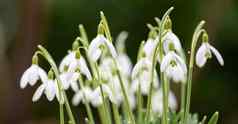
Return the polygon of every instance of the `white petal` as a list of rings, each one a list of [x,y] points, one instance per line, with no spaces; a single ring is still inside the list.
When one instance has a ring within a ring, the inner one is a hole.
[[[69,72],[74,73],[75,71],[78,67],[78,58],[77,60],[76,58],[72,60],[70,64],[67,72]]]
[[[29,69],[27,69],[23,74],[20,80],[20,88],[22,88],[22,89],[26,87],[28,83]]]
[[[173,92],[170,91],[169,93],[168,100],[169,104],[169,108],[172,110],[176,110],[177,108],[177,102],[176,97],[173,93]]]
[[[40,97],[41,97],[43,92],[44,92],[45,88],[45,85],[43,84],[41,84],[37,89],[34,94],[32,98],[33,103],[34,102],[38,101]]]
[[[116,48],[121,54],[125,48],[125,42],[128,36],[128,32],[124,31],[120,32],[121,33],[117,36],[116,41]]]
[[[31,67],[31,70],[28,72],[30,72],[28,76],[29,82],[29,83],[32,87],[35,83],[36,85],[36,83],[39,78],[39,74],[38,69],[42,69],[37,65],[33,64]]]
[[[164,72],[167,67],[169,66],[170,62],[173,58],[173,56],[171,52],[169,52],[162,60],[160,67],[161,72]]]
[[[89,46],[88,51],[88,55],[93,61],[97,61],[101,54],[101,51],[99,50],[99,46],[103,44],[105,39],[104,36],[100,35],[97,35],[97,37],[93,39]],[[97,58],[94,58],[95,57]]]
[[[47,73],[41,68],[38,66],[38,74],[40,78],[43,83],[47,81],[48,79]]]
[[[73,97],[72,100],[72,104],[75,106],[79,104],[83,98],[83,96],[82,91],[78,91]]]
[[[59,68],[60,72],[64,72],[64,70],[65,66],[69,66],[69,64],[73,61],[71,60],[75,58],[75,52],[74,51],[70,51],[62,60],[59,66]]]
[[[187,73],[187,67],[185,61],[179,56],[173,52],[173,54],[175,58],[177,61],[176,61],[179,65],[179,67],[180,65],[184,73]]]
[[[74,92],[77,92],[79,90],[78,83],[79,82],[71,82],[71,85],[70,85]]]
[[[205,55],[208,50],[207,49],[206,45],[203,43],[199,48],[196,54],[196,63],[198,67],[203,67],[205,64],[207,60],[207,57]]]
[[[54,83],[56,83],[52,80],[48,80],[47,85],[45,91],[46,96],[49,101],[52,101],[54,98],[56,94],[56,88]]]
[[[102,105],[103,102],[102,97],[99,86],[98,88],[95,89],[92,94],[91,100],[90,100],[92,105],[95,107],[97,107],[101,105]]]
[[[212,52],[213,52],[217,59],[221,66],[222,65],[223,66],[224,65],[224,61],[221,55],[218,51],[218,50],[213,47],[214,46],[209,45]]]
[[[148,39],[145,44],[143,49],[147,57],[150,57],[148,58],[152,57],[152,53],[155,48],[155,41],[151,39]]]
[[[88,80],[92,80],[92,77],[90,72],[87,66],[85,59],[82,57],[81,56],[79,62],[80,70],[85,76],[86,74],[86,76]]]
[[[117,61],[118,59],[118,64],[119,66],[117,67],[121,67],[120,70],[121,72],[127,76],[129,76],[132,70],[132,64],[129,58],[126,54],[119,54],[118,58]]]
[[[151,63],[148,59],[144,58],[140,60],[139,60],[135,66],[134,67],[132,71],[132,79],[136,78],[136,77],[139,73],[140,71],[145,69],[148,70],[149,70],[150,67],[151,69]]]
[[[60,79],[62,83],[63,88],[66,90],[69,88],[70,84],[69,78],[68,78],[70,74],[71,73],[65,73],[67,72],[60,74]]]
[[[109,51],[113,58],[116,58],[117,57],[117,53],[115,48],[111,42],[107,40],[105,42],[107,46],[107,47],[109,50]]]

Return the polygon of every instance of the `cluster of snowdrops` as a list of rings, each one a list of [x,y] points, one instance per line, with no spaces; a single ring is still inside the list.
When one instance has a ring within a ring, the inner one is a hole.
[[[201,121],[197,114],[189,113],[191,93],[193,67],[195,63],[200,68],[205,66],[206,61],[214,55],[220,65],[224,65],[223,59],[219,52],[210,44],[207,32],[203,27],[205,22],[201,21],[196,28],[193,34],[191,48],[189,53],[190,58],[186,60],[186,53],[183,49],[179,39],[172,30],[172,22],[169,16],[174,7],[170,7],[161,19],[155,18],[156,25],[147,24],[149,31],[147,39],[141,43],[138,49],[137,61],[134,67],[126,52],[125,42],[127,38],[127,32],[121,32],[116,39],[115,46],[109,28],[108,23],[103,13],[100,13],[101,19],[98,25],[98,32],[96,37],[89,41],[83,25],[79,25],[80,35],[75,40],[72,45],[72,49],[69,50],[67,55],[62,60],[58,67],[49,53],[43,46],[39,45],[37,50],[32,58],[32,64],[23,74],[20,81],[20,87],[25,88],[28,84],[33,87],[38,81],[42,82],[36,90],[32,98],[33,103],[38,101],[43,94],[50,101],[56,98],[59,104],[59,119],[60,124],[68,123],[72,124],[76,124],[74,113],[71,109],[70,104],[77,105],[81,104],[85,105],[87,115],[85,117],[83,121],[89,124],[95,124],[99,123],[104,124],[203,124],[207,122],[210,124],[216,124],[218,119],[218,112],[215,112],[209,121],[205,115]],[[177,100],[170,88],[172,82],[181,84],[181,100]],[[42,56],[49,64],[51,68],[47,71],[40,67],[38,63],[39,56]],[[69,102],[66,91],[71,89],[76,93]],[[101,122],[98,122],[94,116],[98,116]],[[97,109],[97,113],[93,113],[92,109]],[[196,47],[200,40],[199,48]],[[178,105],[177,101],[182,101]]]

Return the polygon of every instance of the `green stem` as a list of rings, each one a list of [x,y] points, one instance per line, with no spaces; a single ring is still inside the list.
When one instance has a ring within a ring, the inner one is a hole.
[[[137,109],[137,119],[138,117],[137,123],[139,124],[143,124],[142,119],[143,105],[143,97],[141,93],[141,87],[140,82],[138,87],[140,88],[137,90],[137,104],[138,102]]]
[[[135,121],[134,116],[132,112],[132,108],[131,110],[128,98],[128,95],[126,91],[126,89],[123,82],[119,69],[117,66],[118,66],[117,62],[115,58],[113,58],[113,61],[115,65],[117,68],[116,73],[119,79],[120,84],[122,91],[125,102],[126,108],[128,112],[129,118],[129,122],[127,123],[131,124],[135,124]],[[107,21],[106,17],[105,17],[103,12],[100,12],[100,15],[104,26],[104,30],[107,38],[110,42],[112,42],[112,38],[110,32],[110,31]]]
[[[69,118],[72,124],[76,124],[74,117],[69,104],[65,91],[63,90],[62,83],[60,79],[59,72],[54,60],[53,59],[49,53],[43,46],[39,45],[38,46],[39,50],[40,48],[39,54],[40,54],[48,61],[52,68],[56,77],[57,81],[57,85],[58,87],[60,100],[59,100],[60,102],[63,98],[65,100],[66,108]],[[61,104],[63,103],[58,102]]]
[[[90,107],[89,103],[83,91],[83,95],[85,102],[85,104],[87,115],[89,119],[89,124],[95,124],[93,116],[92,111]],[[79,84],[82,90],[84,87],[83,81],[81,76],[81,74],[79,77]]]
[[[189,116],[190,102],[191,97],[192,83],[192,76],[194,63],[195,51],[197,43],[198,40],[200,35],[204,30],[203,28],[202,30],[202,28],[205,23],[205,21],[201,21],[198,26],[197,26],[193,35],[191,47],[191,52],[189,64],[188,76],[187,87],[186,99],[185,110],[183,122],[183,124],[187,124],[188,116]]]
[[[182,113],[183,116],[184,115],[185,104],[186,100],[186,86],[183,82],[181,85],[181,98],[180,109],[180,113]],[[182,122],[184,122],[184,119],[183,121],[184,117],[182,116],[181,121]]]
[[[114,116],[115,124],[122,124],[121,121],[120,115],[118,110],[118,106],[117,105],[113,103],[112,106],[112,108]]]
[[[64,111],[63,104],[59,104],[60,116],[60,124],[64,124]]]
[[[163,94],[163,108],[162,123],[164,124],[168,124],[168,84],[169,86],[168,82],[169,83],[164,74],[162,74],[163,78],[162,77],[163,82],[162,86],[164,87],[162,88]]]
[[[125,102],[126,107],[125,105],[127,112],[128,110],[129,120],[128,124],[135,124],[135,121],[134,116],[132,112],[132,110],[129,103],[128,95],[126,91],[126,89],[123,82],[121,75],[118,69],[118,66],[116,72],[117,73],[119,80],[123,95]],[[116,62],[115,58],[114,61],[115,65],[117,65]]]
[[[163,56],[162,40],[163,26],[165,22],[167,15],[168,17],[170,13],[171,13],[174,8],[173,7],[169,8],[163,16],[159,27],[160,31],[159,29],[159,39],[153,52],[152,63],[151,71],[150,84],[150,88],[148,98],[147,104],[146,117],[146,121],[149,121],[151,110],[151,102],[153,90],[153,86],[154,72],[155,72],[154,69],[156,68],[157,60],[157,56],[159,51],[160,56],[159,56],[161,61]],[[165,97],[164,95],[163,97]],[[164,111],[166,111],[165,109]],[[167,124],[166,122],[165,124]]]
[[[84,25],[79,25],[80,35],[81,33],[82,40],[80,40],[85,48],[88,49],[88,41],[89,43],[88,39],[87,34],[83,26]],[[89,63],[90,67],[92,71],[92,74],[94,78],[94,80],[98,80],[99,79],[99,75],[97,73],[97,65],[92,62],[88,54],[87,55],[87,50],[86,52],[86,56]],[[104,112],[104,108],[103,106],[99,106],[97,109],[99,114],[100,119],[102,124],[107,124],[107,120],[104,119],[108,117],[104,114],[107,114]],[[93,88],[95,88],[100,84],[95,81],[93,81]]]
[[[105,116],[104,115],[105,118],[103,119],[105,119],[107,124],[111,124],[111,119],[109,118],[111,118],[109,113],[108,113],[106,100],[105,97],[102,87],[102,85],[100,85],[100,90],[102,95],[103,105],[102,105]]]
[[[65,101],[65,106],[70,120],[70,124],[76,124],[76,121],[75,120],[71,109],[70,106],[67,96],[65,92],[63,92],[63,94]]]

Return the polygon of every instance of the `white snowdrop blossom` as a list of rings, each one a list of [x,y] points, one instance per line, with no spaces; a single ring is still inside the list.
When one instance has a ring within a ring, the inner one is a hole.
[[[34,94],[32,98],[32,101],[35,102],[39,100],[39,99],[42,95],[44,93],[49,101],[52,101],[55,97],[56,96],[59,102],[59,94],[57,84],[54,80],[50,79],[48,79],[42,82],[42,83],[37,89]]]
[[[76,52],[74,51],[70,51],[62,60],[59,66],[59,70],[60,72],[64,72],[65,71],[65,67],[69,67],[70,63],[74,60]]]
[[[161,63],[161,64],[160,68],[161,72],[165,72],[166,76],[170,79],[171,79],[175,82],[185,82],[186,80],[187,68],[185,63],[184,60],[173,51],[170,51],[163,59]]]
[[[116,48],[119,53],[121,53],[125,52],[125,42],[128,36],[128,32],[124,31],[120,32],[121,33],[117,36],[116,41]]]
[[[79,69],[82,74],[86,76],[88,80],[92,80],[92,77],[90,72],[87,66],[85,59],[82,57],[84,56],[80,56],[80,58],[77,58],[75,53],[75,57],[72,59],[70,64],[69,65],[68,72],[73,73],[77,71]]]
[[[120,53],[117,58],[117,64],[121,73],[126,76],[129,77],[131,73],[132,69],[132,63],[128,56],[126,54]]]
[[[100,34],[99,33],[96,37],[96,38],[93,39],[89,46],[88,50],[88,54],[91,60],[95,62],[99,59],[102,53],[102,47],[105,46],[106,46],[106,47],[109,51],[112,57],[115,58],[116,58],[117,54],[117,53],[112,43],[102,35]]]
[[[148,38],[148,39],[145,44],[143,48],[143,49],[147,58],[148,57],[151,59],[153,55],[152,55],[154,50],[156,46],[154,45],[156,45],[155,41],[151,38]]]
[[[150,71],[151,65],[152,63],[146,58],[142,58],[144,59],[139,60],[137,64],[135,66],[132,71],[132,81],[131,90],[134,92],[138,90],[140,85],[141,89],[141,91],[143,95],[147,95],[149,93],[150,85],[151,81],[150,83],[150,73],[151,75]],[[154,88],[158,88],[159,86],[159,81],[158,76],[155,70],[154,69],[155,73],[154,73],[155,75],[153,81],[153,86]]]
[[[212,53],[211,55],[212,52],[216,57],[218,61],[220,64],[221,65],[223,66],[224,65],[224,61],[221,55],[218,51],[217,49],[212,46],[207,42],[203,42],[201,46],[199,48],[196,54],[196,62],[197,66],[201,68],[202,67],[204,66],[207,60],[207,59],[212,57]]]
[[[23,74],[20,80],[20,88],[22,88],[22,89],[26,87],[28,83],[29,84],[32,86],[36,84],[36,83],[39,79],[43,80],[47,79],[47,75],[45,71],[42,68],[35,64],[32,64]]]
[[[60,79],[62,83],[62,85],[65,90],[69,89],[70,86],[75,92],[79,90],[78,86],[77,82],[78,83],[77,81],[80,75],[80,73],[74,72],[64,72],[60,74]]]
[[[87,86],[82,88],[76,92],[72,99],[72,104],[76,106],[77,105],[82,101],[84,104],[87,100],[87,102],[91,102],[90,101],[92,97],[92,92],[93,92],[91,88]]]
[[[163,94],[162,89],[161,89],[157,91],[153,94],[152,99],[152,111],[155,113],[159,113],[161,116],[163,112]],[[177,109],[177,101],[175,95],[170,91],[168,95],[168,105],[171,110],[174,111]]]
[[[165,54],[166,54],[170,51],[169,48],[170,44],[172,43],[176,52],[177,52],[179,56],[184,57],[185,57],[184,52],[181,45],[179,38],[172,32],[172,30],[171,30],[169,31],[168,31],[162,39],[163,43],[163,46]]]
[[[92,105],[95,107],[97,107],[103,104],[102,92],[101,91],[100,86],[99,86],[94,90],[93,90],[91,98],[91,100],[90,100]],[[105,84],[101,84],[102,89],[104,97],[107,98],[107,96],[112,103],[116,103],[115,99],[110,88]]]

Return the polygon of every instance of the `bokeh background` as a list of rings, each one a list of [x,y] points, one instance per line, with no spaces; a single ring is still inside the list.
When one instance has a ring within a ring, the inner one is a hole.
[[[56,124],[58,117],[58,106],[56,101],[50,103],[44,98],[35,104],[31,102],[32,95],[36,87],[29,87],[23,90],[19,89],[19,80],[22,73],[31,63],[31,58],[36,48],[37,44],[44,44],[58,63],[64,55],[65,55],[75,37],[79,35],[78,24],[84,24],[91,40],[96,35],[97,29],[97,25],[99,22],[99,11],[103,10],[108,19],[112,34],[115,38],[120,31],[125,30],[129,32],[129,37],[127,43],[127,51],[135,64],[136,53],[141,40],[146,39],[148,31],[145,23],[150,23],[155,24],[153,18],[160,17],[170,6],[176,7],[171,16],[173,23],[173,30],[180,38],[185,49],[189,50],[192,35],[195,27],[200,20],[206,20],[206,28],[209,33],[211,42],[223,55],[226,64],[222,68],[214,58],[207,63],[206,67],[201,69],[195,68],[194,80],[193,84],[191,112],[199,112],[201,116],[206,115],[210,116],[216,110],[220,112],[219,124],[238,124],[238,70],[237,66],[238,62],[238,30],[238,0],[0,0],[0,124]],[[75,107],[74,113],[79,117],[84,113],[79,107]]]

